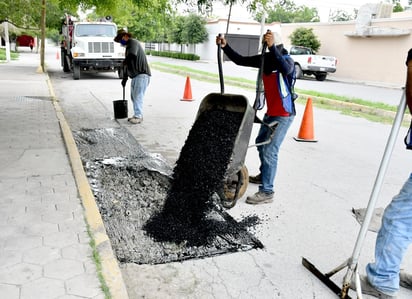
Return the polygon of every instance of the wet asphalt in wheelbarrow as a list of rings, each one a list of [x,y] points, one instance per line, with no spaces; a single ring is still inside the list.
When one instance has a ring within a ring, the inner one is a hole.
[[[225,173],[229,164],[236,137],[243,117],[243,113],[220,110],[210,110],[200,114],[191,129],[173,169],[161,156],[146,152],[125,128],[111,129],[82,130],[73,133],[91,186],[115,254],[119,262],[142,264],[158,264],[217,255],[232,252],[263,248],[263,245],[251,232],[261,220],[256,216],[248,216],[238,223],[222,207],[216,192],[223,188]]]

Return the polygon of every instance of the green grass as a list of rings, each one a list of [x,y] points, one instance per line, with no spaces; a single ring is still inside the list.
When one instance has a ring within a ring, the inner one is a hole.
[[[305,104],[308,97],[312,97],[313,105],[319,108],[339,111],[343,114],[367,119],[371,121],[383,123],[392,123],[394,119],[397,110],[397,106],[388,105],[384,103],[366,101],[360,98],[347,97],[338,95],[310,90],[296,89],[295,91],[299,94],[299,98],[295,101],[300,104]],[[187,67],[161,62],[151,62],[151,68],[164,72],[176,74],[184,76],[189,76],[194,79],[215,83],[219,83],[219,75],[215,73],[211,73],[194,69]],[[235,77],[225,76],[225,84],[240,87],[249,90],[255,90],[256,84],[254,80],[250,80],[239,77]],[[409,115],[403,121],[403,126],[409,126],[410,120]]]
[[[112,298],[109,287],[108,286],[106,282],[102,272],[102,268],[101,259],[97,249],[96,244],[94,239],[89,225],[87,223],[87,232],[90,238],[90,240],[89,244],[92,249],[92,252],[93,260],[96,266],[98,278],[103,292],[105,297],[105,299],[110,299]]]
[[[0,62],[2,62],[6,61],[6,52],[4,48],[0,48]],[[11,52],[10,54],[10,58],[13,60],[17,60],[19,56],[20,55],[16,52]]]

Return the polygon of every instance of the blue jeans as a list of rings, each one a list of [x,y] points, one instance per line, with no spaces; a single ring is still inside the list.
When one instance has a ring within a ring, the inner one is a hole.
[[[412,240],[412,173],[403,186],[398,195],[395,196],[385,210],[382,219],[382,224],[377,236],[375,248],[375,262],[367,265],[366,270],[369,282],[378,290],[388,295],[394,295],[399,289],[399,278],[400,266],[405,253]]]
[[[277,171],[278,155],[279,149],[294,118],[294,115],[285,117],[281,116],[268,116],[265,114],[263,118],[263,122],[270,123],[274,121],[278,121],[272,141],[268,144],[257,146],[258,151],[261,164],[260,167],[260,171],[262,178],[262,183],[259,187],[259,191],[267,193],[274,193],[274,181]],[[262,124],[256,139],[256,143],[264,142],[270,137],[271,131],[268,127]]]
[[[146,74],[140,74],[131,79],[131,99],[133,103],[134,116],[137,117],[142,118],[143,116],[143,102],[145,93],[148,86],[150,82],[150,76]]]

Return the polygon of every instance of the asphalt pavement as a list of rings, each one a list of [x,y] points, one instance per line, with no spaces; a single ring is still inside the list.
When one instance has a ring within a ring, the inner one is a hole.
[[[281,148],[274,203],[266,205],[251,206],[244,202],[247,195],[256,192],[257,186],[250,184],[246,193],[229,212],[238,221],[255,214],[263,221],[252,232],[265,245],[264,249],[233,253],[202,259],[158,265],[120,264],[114,261],[107,238],[79,161],[78,153],[71,137],[71,131],[80,128],[125,127],[135,136],[136,140],[153,153],[160,153],[172,164],[176,159],[194,120],[201,101],[208,93],[220,91],[216,84],[191,80],[193,101],[181,101],[186,77],[154,71],[144,104],[144,122],[139,125],[129,125],[126,120],[114,120],[112,102],[121,96],[120,81],[115,79],[115,74],[85,76],[76,81],[60,70],[56,49],[48,49],[47,62],[48,74],[37,73],[39,62],[38,55],[28,52],[21,53],[20,60],[0,65],[0,84],[2,108],[0,115],[0,154],[1,158],[0,187],[2,191],[0,218],[0,294],[5,298],[104,298],[92,256],[88,226],[103,258],[103,273],[114,298],[303,298],[333,298],[337,297],[301,264],[302,257],[307,258],[323,272],[331,271],[351,256],[360,226],[353,216],[351,209],[366,207],[384,150],[391,126],[343,115],[335,111],[313,108],[315,142],[295,142],[306,106],[297,104],[297,115]],[[411,153],[405,150],[402,139],[407,130],[401,128],[380,194],[378,207],[384,207],[400,188],[410,172]],[[359,272],[364,273],[365,264],[373,259],[373,247],[376,234],[370,231],[366,236],[359,262]],[[251,146],[244,160],[251,174],[256,174],[259,166],[256,149]],[[253,100],[253,92],[228,86],[227,93],[243,94]],[[412,253],[408,252],[402,267],[412,273]],[[337,285],[341,284],[345,269],[331,277]],[[401,288],[398,299],[411,298],[412,292]]]

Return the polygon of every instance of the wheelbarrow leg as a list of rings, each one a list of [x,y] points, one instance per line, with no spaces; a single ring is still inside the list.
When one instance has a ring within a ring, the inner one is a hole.
[[[231,181],[228,182],[219,196],[221,198],[222,206],[223,206],[228,209],[234,207],[237,201],[245,192],[247,188],[248,182],[248,173],[247,169],[245,165],[243,165],[241,169],[237,172],[236,177],[237,175],[237,179],[235,182]],[[236,183],[234,192],[231,192],[232,187],[233,183]]]

